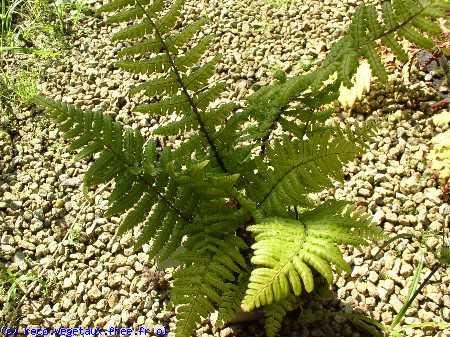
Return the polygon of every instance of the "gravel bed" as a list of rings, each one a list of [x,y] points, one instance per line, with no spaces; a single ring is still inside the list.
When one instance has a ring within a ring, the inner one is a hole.
[[[74,163],[59,130],[44,117],[22,108],[17,114],[20,125],[13,147],[7,139],[0,139],[0,260],[11,270],[22,274],[45,270],[37,285],[20,306],[21,326],[106,327],[166,326],[173,332],[175,324],[174,311],[169,304],[170,269],[160,273],[147,260],[147,245],[138,254],[132,251],[133,233],[129,232],[118,240],[112,240],[120,218],[103,218],[110,190],[108,186],[96,194],[92,203],[87,202],[81,190],[83,174],[89,166],[87,162]],[[353,124],[360,120],[376,117],[382,119],[376,136],[363,156],[346,166],[346,182],[321,195],[350,200],[373,215],[376,222],[390,234],[411,233],[418,236],[425,230],[439,231],[448,226],[450,207],[425,160],[433,136],[442,130],[433,125],[431,118],[436,111],[429,108],[434,99],[433,89],[423,76],[407,86],[398,71],[393,77],[394,84],[386,88],[375,88],[363,102],[357,103],[352,112],[342,110],[337,119],[342,123]],[[183,14],[183,23],[189,22],[205,14],[212,19],[205,33],[216,33],[216,42],[207,57],[220,53],[225,55],[215,79],[224,78],[229,87],[222,100],[240,100],[271,79],[271,69],[278,66],[291,74],[301,73],[305,67],[323,59],[332,43],[342,34],[356,7],[364,1],[350,0],[292,1],[283,7],[271,5],[262,0],[250,1],[217,0],[207,1],[189,0]],[[40,85],[45,95],[86,108],[100,108],[126,124],[138,128],[146,135],[162,121],[132,112],[133,108],[144,99],[140,96],[128,96],[128,90],[146,77],[126,74],[113,66],[119,46],[111,43],[111,36],[117,29],[106,26],[103,19],[90,17],[82,21],[67,55],[47,68],[47,79]],[[390,323],[402,305],[418,261],[420,245],[417,240],[402,239],[394,243],[375,259],[379,249],[373,246],[362,250],[346,249],[346,258],[354,268],[351,275],[339,276],[333,299],[316,305],[335,310],[359,310],[386,324]],[[407,313],[406,323],[443,320],[450,323],[450,273],[448,268],[437,273]],[[305,327],[297,324],[293,315],[286,322],[279,336],[360,336],[365,334],[348,323],[335,318]],[[209,319],[205,319],[196,336],[264,336],[262,325],[257,323],[214,330]],[[430,252],[440,243],[432,237],[426,240],[426,274],[435,262]],[[423,336],[425,331],[407,331],[408,336]],[[102,2],[90,0],[89,5],[96,9]],[[449,330],[439,336],[450,336]],[[440,87],[442,93],[449,89]]]

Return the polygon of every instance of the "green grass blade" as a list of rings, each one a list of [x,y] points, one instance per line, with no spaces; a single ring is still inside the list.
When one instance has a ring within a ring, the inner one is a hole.
[[[413,294],[416,290],[423,270],[424,262],[424,258],[422,254],[418,266],[415,272],[413,280],[411,285],[409,288],[407,297],[405,302],[398,314],[396,316],[392,324],[391,325],[391,329],[392,329],[397,325],[398,325],[405,315],[407,310],[409,309],[410,304],[407,303],[410,301]]]

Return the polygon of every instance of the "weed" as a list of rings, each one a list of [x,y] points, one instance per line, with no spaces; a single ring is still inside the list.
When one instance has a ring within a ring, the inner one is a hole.
[[[10,37],[14,30],[12,24],[14,19],[16,15],[19,15],[19,10],[21,6],[26,0],[12,0],[14,1],[6,0],[1,0],[0,11],[0,46],[4,46],[4,40]]]
[[[81,231],[79,227],[74,226],[74,227],[71,228],[69,233],[67,237],[68,245],[76,246],[79,242],[80,236],[80,231]]]
[[[63,34],[70,34],[73,30],[79,23],[87,9],[86,5],[85,5],[79,1],[63,0],[57,0],[55,3],[57,17],[60,29]]]
[[[6,315],[16,306],[19,295],[25,289],[27,284],[35,281],[39,282],[40,280],[38,276],[33,273],[21,274],[17,272],[13,272],[4,265],[0,263],[0,294],[4,301],[3,310]]]

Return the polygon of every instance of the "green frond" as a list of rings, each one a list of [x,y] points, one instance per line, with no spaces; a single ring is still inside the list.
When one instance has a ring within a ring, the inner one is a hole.
[[[57,121],[66,128],[65,135],[72,138],[72,148],[79,151],[78,158],[84,158],[89,155],[100,154],[91,164],[84,176],[84,182],[85,190],[90,187],[111,181],[115,182],[113,190],[109,198],[109,207],[104,216],[108,217],[128,212],[118,229],[117,236],[143,223],[143,231],[137,242],[138,247],[154,238],[150,253],[151,257],[161,254],[166,257],[172,253],[168,247],[178,247],[184,234],[183,224],[188,223],[195,208],[195,199],[189,191],[176,187],[163,168],[166,163],[162,154],[158,157],[155,142],[151,141],[145,142],[142,136],[138,131],[123,127],[118,123],[112,121],[110,117],[99,112],[84,112],[76,108],[63,104],[59,104],[38,96],[35,102],[48,108]],[[163,249],[166,244],[168,249]]]
[[[177,34],[173,36],[168,37],[166,41],[169,45],[177,47],[181,47],[185,45],[194,35],[200,31],[200,29],[209,21],[205,18],[200,18],[200,19],[186,26],[182,31]]]
[[[146,95],[152,97],[158,95],[162,95],[164,94],[169,95],[173,95],[179,90],[180,86],[176,79],[175,75],[171,72],[168,74],[156,79],[150,80],[133,88],[129,93],[134,94],[140,91],[144,90]]]
[[[199,41],[197,45],[190,49],[185,55],[177,57],[175,60],[175,65],[181,70],[185,70],[197,63],[208,48],[214,39],[213,35],[209,35],[204,37]]]
[[[394,35],[391,33],[382,38],[382,40],[383,44],[391,50],[394,55],[398,58],[400,62],[406,63],[408,60],[408,56],[406,52],[402,47],[395,39]]]
[[[231,283],[227,283],[222,295],[220,302],[219,301],[218,315],[215,327],[217,328],[223,325],[231,320],[236,317],[237,313],[241,312],[241,302],[244,297],[247,286],[248,280],[249,275],[243,271],[239,276],[236,284]]]
[[[132,207],[140,198],[142,194],[145,190],[145,184],[137,180],[131,187],[131,189],[126,193],[122,195],[110,206],[105,214],[106,218],[126,211]]]
[[[294,310],[296,306],[296,299],[294,296],[290,296],[278,303],[274,303],[270,305],[264,307],[265,325],[265,329],[267,337],[275,337],[281,328],[282,321],[288,312]]]
[[[371,226],[368,218],[359,218],[346,211],[347,203],[331,200],[311,211],[301,214],[298,220],[285,218],[267,218],[258,224],[249,226],[248,230],[255,234],[256,243],[252,245],[254,252],[251,262],[258,267],[252,271],[249,284],[243,303],[244,309],[249,310],[278,302],[291,294],[300,295],[301,289],[300,280],[303,284],[303,288],[310,293],[314,288],[313,269],[326,279],[328,283],[332,283],[333,277],[331,266],[333,265],[347,272],[351,269],[342,258],[342,254],[337,247],[337,244],[344,243],[353,244],[357,242],[351,236],[357,236],[358,243],[365,244],[370,240],[381,237],[380,230]],[[324,230],[329,232],[325,235]]]
[[[342,62],[342,66],[340,70],[344,85],[349,88],[352,87],[352,78],[359,63],[358,60],[358,55],[355,51],[351,51],[345,55]]]
[[[206,90],[199,93],[194,96],[194,101],[197,107],[201,110],[203,110],[207,108],[211,102],[215,101],[226,88],[224,84],[222,83],[218,83]]]
[[[446,15],[446,11],[444,9],[436,7],[426,7],[422,12],[423,15],[426,16],[436,18],[444,17]]]
[[[118,32],[119,33],[114,34],[111,40],[114,41],[120,41],[130,39],[134,39],[153,33],[154,29],[151,25],[144,20],[142,23],[132,25],[125,28]]]
[[[201,19],[189,25],[179,33],[173,36],[167,37],[164,42],[168,47],[171,52],[176,53],[177,49],[181,47],[187,43],[200,29],[206,22],[206,19]],[[144,54],[148,52],[159,52],[162,47],[162,41],[157,38],[150,38],[145,41],[136,43],[129,47],[124,48],[118,53],[118,57],[130,56],[140,54]]]
[[[435,46],[434,45],[433,41],[430,39],[425,37],[419,33],[417,31],[412,25],[408,24],[407,24],[399,30],[399,34],[420,47],[426,49],[431,49]]]
[[[168,211],[168,207],[163,203],[158,203],[151,215],[148,217],[143,225],[143,229],[134,246],[135,251],[143,246],[146,243],[151,241],[157,231],[162,225],[162,221],[164,218]]]
[[[383,64],[379,56],[378,55],[374,45],[368,44],[364,49],[364,57],[365,55],[373,72],[378,78],[382,83],[387,83],[388,79],[387,73]]]
[[[283,137],[280,141],[275,142],[273,146],[267,149],[268,166],[273,166],[273,170],[265,168],[263,164],[257,173],[247,175],[248,186],[247,191],[250,198],[258,201],[258,206],[267,214],[286,216],[288,205],[309,204],[307,194],[320,191],[326,187],[332,187],[332,179],[342,180],[341,166],[352,159],[365,148],[365,141],[370,135],[365,128],[355,132],[336,127],[332,129],[322,128],[319,123],[317,132],[308,132],[309,140],[291,140],[287,137]]]
[[[367,29],[369,30],[370,36],[371,39],[375,39],[382,34],[383,34],[383,28],[381,24],[378,19],[378,15],[376,9],[374,5],[367,5],[365,9],[365,12],[367,24]]]
[[[172,113],[187,113],[191,110],[191,105],[185,95],[182,92],[182,94],[170,97],[171,98],[164,99],[158,102],[154,103],[147,104],[143,104],[135,108],[135,110],[140,112],[147,113],[152,116],[157,115],[168,115]]]
[[[128,6],[133,6],[136,4],[136,0],[113,0],[107,4],[102,6],[96,11],[98,15],[99,14],[105,12],[110,12],[114,11],[119,10]],[[150,0],[140,0],[141,5],[146,5],[150,3]]]
[[[164,4],[164,0],[155,0],[152,5],[146,8],[144,7],[145,11],[139,7],[134,8],[122,11],[112,16],[108,17],[107,22],[110,23],[118,23],[138,19],[143,17],[145,12],[146,11],[153,14],[160,12],[163,8]],[[143,7],[149,3],[149,0],[139,0],[139,2]]]
[[[160,39],[156,38],[150,38],[145,41],[141,42],[138,42],[129,47],[124,48],[119,51],[118,56],[120,58],[122,58],[126,56],[131,56],[139,54],[152,53],[150,52],[156,53],[160,52],[162,48],[162,42]]]
[[[207,84],[209,79],[214,75],[215,68],[220,59],[220,56],[215,56],[212,60],[207,63],[199,68],[193,71],[185,78],[182,79],[185,84],[187,89],[194,91],[197,91],[203,88]]]
[[[175,217],[172,213],[168,213],[167,217],[163,220],[160,229],[154,234],[152,245],[150,250],[148,254],[150,259],[152,259],[160,253],[164,246],[169,240],[175,226]]]
[[[144,17],[140,23],[129,26],[123,29],[117,33],[112,37],[112,41],[130,40],[140,38],[145,36],[154,32],[154,28],[157,27],[160,33],[163,34],[169,31],[175,24],[179,14],[184,4],[185,0],[176,0],[172,5],[167,13],[160,19],[154,22],[154,26],[152,25],[140,10],[140,7],[136,7],[135,15],[140,17],[144,16]],[[158,1],[156,1],[154,10],[158,10]]]
[[[117,232],[118,235],[121,235],[127,231],[131,229],[144,220],[152,208],[157,199],[156,195],[149,193],[144,193],[144,195],[140,198],[135,207],[135,208],[130,211],[127,215],[124,220],[121,224]]]
[[[171,122],[166,125],[162,125],[152,132],[157,135],[168,136],[174,136],[180,134],[182,134],[192,129],[193,128],[198,126],[197,121],[192,117],[194,116],[188,116],[184,117],[180,120],[175,122]]]
[[[234,244],[234,239],[230,236],[219,240],[222,244],[220,249],[214,249],[212,254],[210,250],[203,249],[199,250],[189,250],[174,258],[180,259],[185,265],[184,268],[174,273],[174,286],[172,295],[172,299],[175,305],[178,305],[177,324],[176,328],[178,336],[190,336],[202,319],[214,311],[215,306],[221,303],[224,295],[229,297],[230,289],[237,289],[233,286],[235,278],[234,271],[229,269],[227,265],[222,262],[224,257],[233,260],[236,255],[242,257],[240,251]],[[232,304],[227,307],[228,312],[233,311]],[[223,273],[225,270],[229,280],[225,280]],[[205,247],[201,242],[196,246]]]
[[[439,25],[423,17],[419,16],[420,17],[417,17],[412,20],[412,24],[420,30],[426,32],[427,32],[432,35],[439,35],[442,33]]]
[[[186,0],[175,0],[170,8],[166,14],[159,20],[154,24],[158,27],[158,28],[161,34],[164,34],[174,27],[180,13],[184,5]]]
[[[89,168],[86,172],[84,176],[84,185],[87,187],[107,182],[114,178],[119,171],[123,168],[121,164],[114,160],[115,156],[110,151],[104,151],[100,153],[99,158],[95,160],[93,164]]]
[[[140,74],[152,74],[156,72],[158,73],[165,72],[169,69],[170,65],[166,54],[160,54],[151,58],[147,61],[120,61],[116,63],[117,66],[129,72]]]

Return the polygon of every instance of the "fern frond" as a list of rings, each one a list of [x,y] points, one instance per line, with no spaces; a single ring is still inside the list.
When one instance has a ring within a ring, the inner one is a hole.
[[[193,71],[185,78],[183,78],[183,82],[186,84],[186,88],[193,91],[197,91],[203,88],[207,84],[209,79],[214,75],[215,68],[220,59],[220,56],[215,56],[212,60],[207,63],[199,68]]]
[[[291,140],[287,137],[283,137],[280,141],[275,142],[273,146],[267,150],[268,165],[275,169],[269,169],[260,163],[257,173],[247,175],[247,191],[250,198],[257,201],[258,206],[267,214],[286,216],[288,205],[309,204],[307,193],[318,192],[324,188],[332,186],[332,179],[342,180],[341,165],[351,160],[365,148],[365,141],[370,134],[367,127],[355,132],[338,128],[324,129],[318,124],[320,131],[308,135],[309,140]]]
[[[384,66],[380,58],[377,53],[373,44],[367,44],[363,50],[364,54],[367,59],[370,66],[373,72],[378,78],[381,82],[386,83],[388,79],[388,76]]]
[[[383,16],[381,22],[378,18],[376,11],[372,5],[360,7],[355,13],[347,32],[340,40],[333,44],[329,53],[319,68],[307,75],[312,75],[313,81],[306,87],[298,87],[296,91],[291,91],[292,95],[286,95],[290,90],[290,82],[303,79],[305,75],[297,76],[255,93],[248,100],[248,108],[258,120],[259,132],[254,134],[249,129],[247,140],[254,139],[267,140],[275,128],[274,122],[281,121],[289,108],[289,103],[303,102],[303,92],[310,88],[314,96],[321,90],[324,104],[339,97],[338,93],[342,81],[346,86],[350,86],[350,80],[354,75],[361,59],[367,59],[372,69],[373,74],[382,82],[386,82],[388,78],[385,67],[381,61],[377,49],[378,40],[392,51],[403,63],[409,58],[396,39],[403,38],[424,48],[429,49],[433,48],[433,43],[425,34],[437,35],[440,31],[439,27],[427,17],[445,16],[444,8],[449,8],[448,0],[437,0],[422,2],[416,2],[408,0],[384,1],[382,12]],[[326,95],[322,88],[326,80],[333,81],[335,85],[329,85],[329,91]],[[337,71],[337,79],[331,78]],[[264,147],[261,155],[265,155]]]
[[[337,246],[338,243],[361,244],[366,244],[368,240],[381,237],[380,230],[370,226],[370,221],[367,216],[363,217],[344,210],[348,203],[331,200],[323,204],[314,210],[300,215],[298,220],[283,218],[267,218],[258,224],[250,226],[248,230],[254,233],[256,242],[252,247],[254,251],[254,255],[250,261],[258,267],[252,271],[246,295],[243,301],[243,308],[248,311],[253,309],[280,301],[292,293],[297,296],[302,293],[301,282],[307,292],[312,292],[314,285],[312,270],[316,271],[326,279],[328,283],[332,283],[333,279],[331,265],[348,272],[350,268],[343,258]]]
[[[172,295],[172,299],[175,304],[179,306],[177,310],[177,333],[181,336],[190,336],[203,317],[204,318],[214,311],[214,307],[220,303],[222,299],[222,294],[229,292],[235,278],[235,273],[242,270],[238,267],[239,261],[233,262],[237,256],[243,259],[238,247],[235,246],[235,241],[232,235],[216,242],[219,246],[215,249],[209,244],[205,245],[203,241],[195,245],[178,257],[185,265],[187,266],[174,274],[174,286]],[[231,261],[234,267],[230,270],[230,263],[226,261]]]
[[[165,43],[166,45],[172,53],[176,53],[178,49],[185,45],[201,28],[206,22],[206,19],[201,19],[189,25],[179,33],[173,36],[166,37]],[[150,38],[145,41],[136,43],[129,47],[124,48],[118,53],[118,57],[131,56],[133,55],[144,54],[148,52],[159,52],[162,47],[162,41],[157,38]]]
[[[138,19],[143,17],[145,12],[140,8],[133,8],[131,9],[125,10],[112,16],[108,17],[107,22],[110,23],[118,23]],[[160,12],[163,8],[164,4],[164,0],[155,0],[151,6],[144,9],[151,13],[156,13]],[[144,1],[140,1],[143,6],[147,5],[151,1],[146,0]]]
[[[162,250],[165,256],[171,255],[162,249],[166,243],[175,246],[179,246],[184,232],[180,231],[184,225],[191,221],[195,207],[195,199],[189,191],[174,185],[174,178],[167,174],[166,161],[169,155],[164,159],[163,154],[158,158],[155,144],[152,140],[144,144],[144,139],[138,131],[122,127],[119,123],[112,121],[110,117],[99,112],[84,112],[74,107],[48,100],[42,97],[36,97],[35,103],[48,109],[66,131],[66,136],[73,139],[73,148],[79,150],[78,159],[84,158],[88,155],[99,154],[85,174],[84,179],[85,190],[89,187],[115,180],[115,186],[109,198],[109,207],[105,214],[107,217],[122,213],[128,212],[118,229],[118,236],[140,224],[144,225],[143,231],[138,240],[137,247],[147,242],[156,234],[151,249],[151,257],[159,255]]]
[[[116,63],[117,66],[129,72],[140,74],[152,74],[156,72],[160,73],[168,71],[170,67],[169,61],[166,54],[160,54],[151,58],[147,61],[120,61]]]
[[[188,100],[185,95],[181,94],[180,95],[176,95],[166,99],[160,101],[155,103],[143,104],[135,108],[135,110],[140,112],[147,113],[152,116],[157,115],[168,115],[172,113],[180,113],[184,112],[187,113],[191,108],[190,102]]]
[[[295,296],[289,296],[278,303],[273,303],[269,305],[264,307],[265,325],[265,329],[267,337],[275,337],[281,328],[282,321],[286,314],[290,311],[294,310],[296,306],[296,300]]]
[[[156,79],[150,80],[142,84],[136,86],[130,90],[131,95],[144,90],[146,95],[152,97],[156,95],[161,95],[165,94],[170,96],[175,94],[179,89],[179,85],[176,80],[174,73],[169,72],[168,74]]]
[[[174,122],[168,123],[167,125],[163,125],[159,127],[155,130],[152,132],[156,135],[167,136],[174,136],[180,134],[182,134],[195,128],[198,126],[197,121],[191,116],[186,116],[181,119],[181,120]]]
[[[95,13],[100,14],[104,12],[112,12],[118,10],[119,10],[128,6],[135,5],[136,1],[134,0],[113,0],[107,4],[100,7]],[[150,0],[141,0],[141,5],[146,5],[150,3]]]
[[[181,71],[185,70],[199,62],[200,59],[214,39],[214,35],[209,35],[202,38],[195,47],[191,48],[186,54],[175,59],[175,64]]]
[[[123,29],[117,33],[112,37],[112,41],[130,40],[139,38],[154,32],[155,27],[148,22],[146,18],[143,18],[142,22],[127,27]],[[178,16],[184,4],[185,0],[175,0],[174,2],[166,14],[160,19],[155,22],[155,25],[158,29],[161,34],[168,32],[175,24]],[[145,16],[140,5],[134,10],[139,14],[136,14],[140,17]],[[158,10],[158,1],[156,1],[154,10]],[[148,11],[145,11],[149,14],[153,14]]]
[[[246,272],[242,272],[239,276],[236,284],[231,283],[227,283],[223,292],[220,302],[219,301],[218,315],[215,327],[217,328],[223,325],[233,319],[241,310],[241,303],[244,297],[247,286],[249,276]]]

